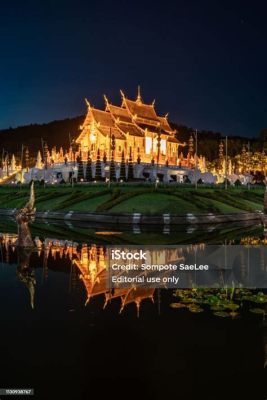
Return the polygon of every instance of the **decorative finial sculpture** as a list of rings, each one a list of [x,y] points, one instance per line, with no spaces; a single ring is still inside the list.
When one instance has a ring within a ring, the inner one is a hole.
[[[140,85],[138,85],[138,92],[136,102],[138,104],[142,104],[141,92]]]
[[[19,279],[22,283],[24,283],[28,290],[30,295],[30,300],[31,308],[34,309],[34,300],[36,281],[34,270],[34,269],[29,266],[30,262],[30,257],[33,249],[19,247],[18,252],[18,260],[19,264],[17,268],[17,275]]]
[[[29,290],[31,307],[34,308],[34,297],[36,281],[33,269],[29,267],[30,261],[30,257],[34,247],[34,244],[28,224],[34,219],[36,208],[34,207],[35,203],[34,182],[33,180],[30,186],[30,197],[28,201],[25,206],[21,209],[17,211],[16,218],[17,223],[18,227],[18,238],[16,243],[17,247],[19,264],[17,270],[17,274],[20,281],[24,283]]]
[[[34,181],[32,181],[30,187],[30,196],[29,200],[23,208],[17,211],[16,218],[17,223],[18,227],[18,235],[17,246],[19,247],[32,248],[35,246],[34,245],[30,231],[28,226],[29,222],[33,221],[35,216],[36,208],[34,207],[35,201],[34,185]]]
[[[103,95],[106,106],[107,106],[109,102],[108,101],[107,96],[105,94]]]
[[[88,108],[90,108],[90,104],[87,98],[85,98],[85,102]]]

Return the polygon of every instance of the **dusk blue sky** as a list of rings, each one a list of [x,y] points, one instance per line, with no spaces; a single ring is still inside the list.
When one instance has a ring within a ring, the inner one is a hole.
[[[229,134],[256,136],[261,129],[267,126],[267,56],[266,47],[267,39],[266,16],[267,7],[261,1],[166,1],[162,2],[70,1],[29,0],[13,1],[0,1],[0,49],[1,53],[0,68],[0,128],[13,127],[36,122],[41,123],[83,114],[86,110],[84,100],[86,96],[94,106],[103,107],[103,94],[107,95],[113,103],[120,103],[119,89],[123,89],[128,97],[136,96],[137,85],[140,84],[144,101],[151,103],[155,97],[157,110],[161,114],[169,113],[169,120],[200,129],[209,129]]]

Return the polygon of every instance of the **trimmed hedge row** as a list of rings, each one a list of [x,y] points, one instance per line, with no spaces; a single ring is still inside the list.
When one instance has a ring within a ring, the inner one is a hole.
[[[62,193],[55,191],[57,192],[46,193],[42,193],[38,194],[37,192],[36,196],[36,200],[37,202],[41,202],[53,199],[54,198],[56,198],[61,197],[66,195],[66,193]]]
[[[112,195],[107,201],[99,205],[96,210],[101,212],[109,210],[115,206],[133,197],[144,194],[151,193],[159,193],[174,196],[194,205],[200,211],[220,212],[219,207],[211,202],[214,200],[239,209],[246,211],[254,211],[254,207],[244,203],[250,201],[259,204],[259,208],[263,203],[263,195],[264,191],[260,192],[250,191],[240,191],[233,189],[226,191],[220,189],[204,190],[200,189],[196,191],[192,189],[182,190],[176,187],[160,187],[156,188],[153,186],[133,187],[128,192],[128,185],[126,192],[123,186],[100,187],[97,192],[88,191],[88,188],[82,187],[63,191],[61,187],[52,189],[36,189],[36,198],[37,208],[39,203],[43,203],[44,207],[46,201],[56,199],[63,196],[67,198],[60,200],[50,210],[55,210],[70,209],[71,206],[83,201],[109,194]],[[10,201],[17,208],[21,207],[28,200],[29,192],[24,190],[12,190],[6,191],[0,191],[0,206],[5,207],[9,207]]]
[[[221,202],[236,208],[250,212],[253,211],[251,212],[255,211],[253,208],[234,198],[232,196],[225,192],[220,192],[220,196],[218,196],[214,193],[199,193],[198,196],[217,201]]]
[[[142,194],[151,192],[151,190],[150,189],[146,190],[144,188],[144,191],[135,191],[124,193],[118,196],[111,199],[104,203],[99,205],[96,209],[97,212],[102,212],[107,211],[114,207],[115,206],[129,199]]]
[[[255,202],[263,203],[264,193],[256,193],[253,191],[245,191],[247,192],[242,192],[238,193],[238,197],[243,198],[243,199]]]
[[[77,196],[77,193],[76,193],[72,195],[67,199],[53,208],[54,211],[60,210],[68,207],[77,203],[97,197],[103,196],[110,193],[110,189],[105,189],[107,190],[103,190],[100,192],[92,192],[88,194],[84,193],[82,193]]]
[[[212,204],[207,205],[207,203],[203,201],[198,197],[197,198],[197,193],[193,192],[188,192],[184,193],[180,192],[176,192],[173,194],[177,197],[190,203],[192,203],[198,208],[200,212],[207,211],[216,213],[217,211],[218,213],[220,212],[219,208]]]

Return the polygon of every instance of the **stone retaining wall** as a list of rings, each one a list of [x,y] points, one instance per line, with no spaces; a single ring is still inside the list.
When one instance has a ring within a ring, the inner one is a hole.
[[[152,215],[137,213],[112,214],[102,213],[84,213],[71,211],[67,212],[59,212],[47,211],[45,212],[36,212],[36,219],[50,219],[55,220],[78,221],[97,222],[110,224],[147,225],[171,225],[202,224],[210,224],[225,223],[241,221],[260,221],[262,213],[260,212],[246,212],[223,214],[215,214],[211,213],[205,214],[187,214],[183,215],[169,214],[167,213],[159,215]],[[0,209],[0,215],[5,216],[14,217],[16,213],[17,209]]]

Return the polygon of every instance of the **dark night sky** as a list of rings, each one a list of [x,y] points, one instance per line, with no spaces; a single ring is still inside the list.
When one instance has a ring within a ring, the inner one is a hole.
[[[123,89],[129,97],[136,96],[137,84],[141,85],[143,99],[150,103],[155,97],[158,113],[170,112],[170,120],[200,129],[210,129],[230,134],[256,136],[261,128],[267,127],[267,58],[266,45],[267,33],[266,22],[267,6],[257,1],[174,1],[170,2],[98,1],[0,0],[0,49],[1,53],[0,68],[0,128],[38,122],[44,122],[79,115],[85,112],[84,96],[88,98],[94,106],[102,107],[104,92],[113,103],[120,102],[119,89]]]

